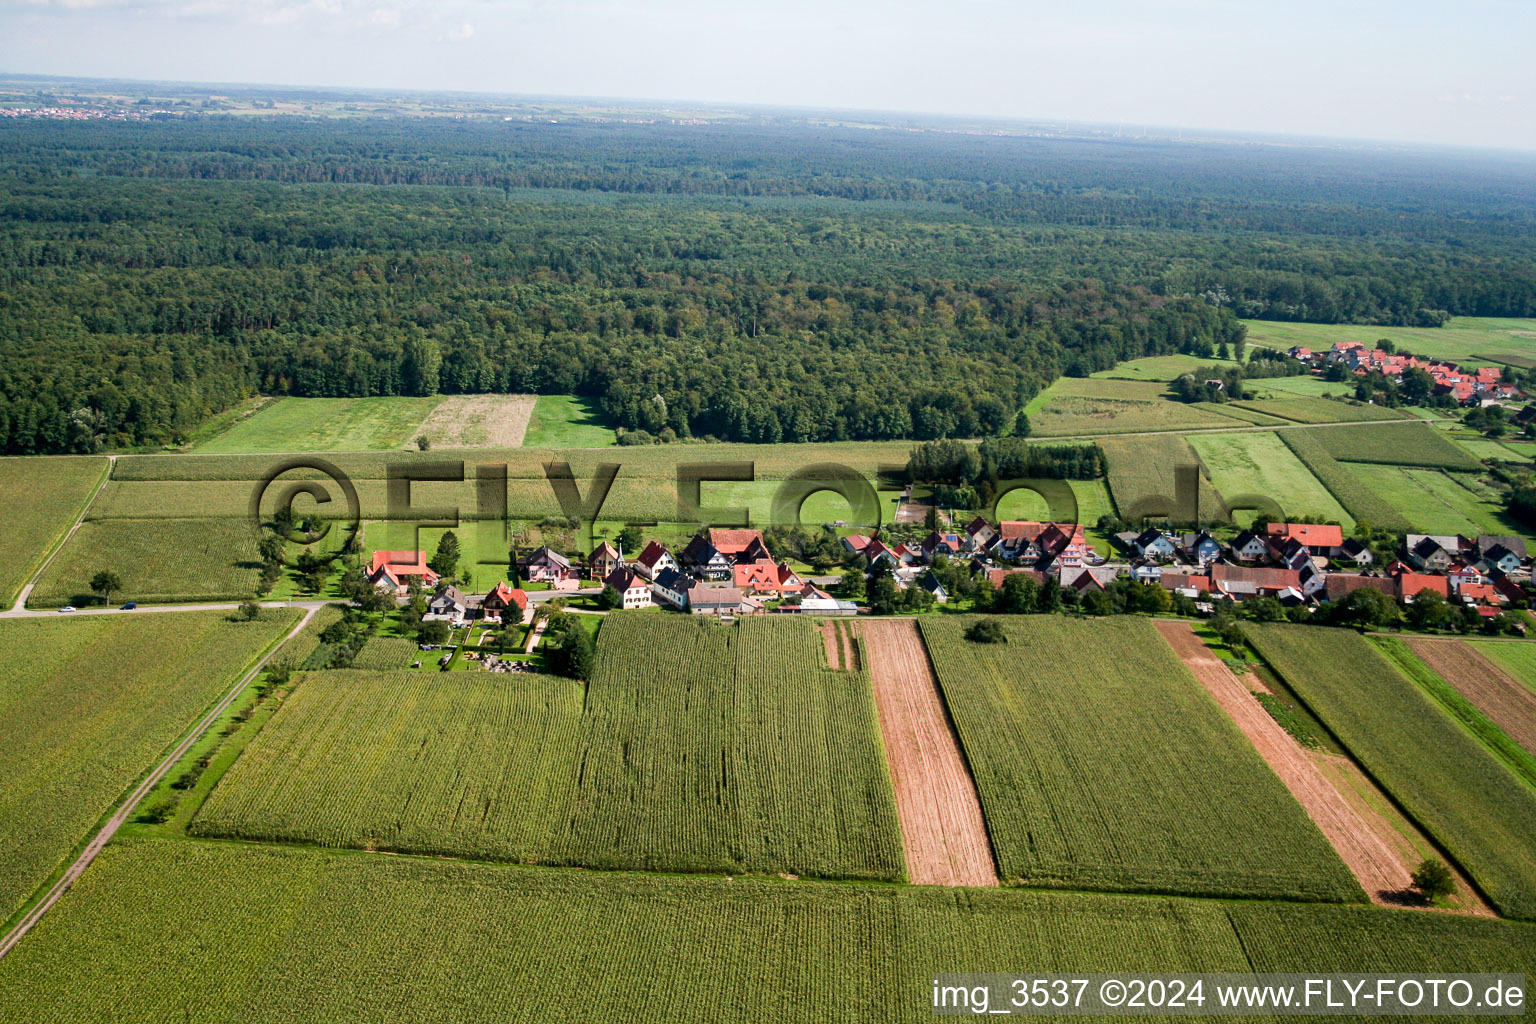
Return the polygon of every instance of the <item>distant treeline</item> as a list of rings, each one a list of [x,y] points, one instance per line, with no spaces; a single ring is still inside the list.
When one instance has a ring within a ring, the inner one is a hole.
[[[1141,355],[1209,351],[1242,338],[1235,316],[1430,324],[1451,314],[1536,315],[1536,203],[1520,167],[1285,149],[842,131],[802,127],[538,126],[477,122],[209,118],[150,124],[0,123],[0,447],[15,453],[169,444],[251,392],[332,396],[494,392],[578,393],[596,397],[615,426],[661,434],[763,442],[998,435],[1012,431],[1021,406],[1056,376],[1089,373]]]

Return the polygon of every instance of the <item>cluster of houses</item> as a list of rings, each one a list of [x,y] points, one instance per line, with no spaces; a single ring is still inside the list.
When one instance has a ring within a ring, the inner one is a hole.
[[[764,611],[767,601],[781,601],[780,611],[820,615],[851,615],[858,609],[850,602],[837,600],[770,554],[759,529],[710,529],[695,535],[676,556],[662,543],[652,540],[632,563],[616,568],[602,580],[622,595],[624,608],[664,605],[693,614],[727,617]]]
[[[1369,349],[1362,342],[1337,342],[1329,350],[1317,351],[1301,346],[1292,347],[1287,354],[1318,369],[1333,363],[1340,363],[1357,376],[1377,373],[1394,378],[1400,377],[1407,369],[1416,368],[1426,371],[1434,381],[1434,395],[1450,395],[1460,404],[1490,404],[1519,398],[1521,393],[1515,386],[1501,382],[1502,373],[1497,367],[1483,367],[1466,371],[1454,364],[1421,360],[1414,356],[1389,353],[1381,349]]]

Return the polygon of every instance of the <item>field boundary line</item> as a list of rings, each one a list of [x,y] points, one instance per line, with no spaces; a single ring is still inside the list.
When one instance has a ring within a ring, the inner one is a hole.
[[[24,611],[26,602],[43,574],[67,542],[79,529],[100,493],[111,476],[115,467],[117,455],[106,455],[107,464],[91,492],[87,497],[73,523],[61,535],[56,538],[45,554],[37,570],[23,584],[17,592],[14,604],[10,606],[10,611]]]
[[[270,645],[251,667],[238,675],[235,683],[193,727],[131,791],[63,873],[0,941],[0,959],[4,958],[62,897],[133,814],[140,803],[203,735],[239,697],[273,657],[310,622],[318,609],[308,608],[289,632]]]

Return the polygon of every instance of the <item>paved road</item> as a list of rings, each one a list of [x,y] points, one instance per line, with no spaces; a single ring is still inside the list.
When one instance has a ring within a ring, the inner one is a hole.
[[[88,867],[121,826],[133,816],[140,802],[216,721],[282,646],[300,632],[315,614],[315,608],[306,606],[306,611],[297,625],[249,670],[242,674],[221,699],[133,791],[48,892],[18,923],[12,931],[0,939],[0,957],[4,957],[53,906]]]

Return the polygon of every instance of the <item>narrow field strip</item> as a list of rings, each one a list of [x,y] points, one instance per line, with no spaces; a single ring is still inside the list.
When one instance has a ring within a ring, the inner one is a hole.
[[[997,886],[998,878],[976,788],[946,715],[926,649],[913,620],[895,619],[862,621],[858,626],[865,645],[901,823],[909,877],[911,883],[956,886]]]
[[[1536,694],[1469,644],[1459,639],[1434,639],[1415,637],[1404,641],[1417,657],[1470,701],[1513,740],[1530,753],[1536,754]]]
[[[1302,748],[1253,697],[1244,683],[1204,646],[1187,622],[1157,621],[1154,625],[1204,688],[1231,717],[1322,832],[1374,902],[1384,904],[1401,902],[1391,897],[1411,886],[1411,869],[1381,838],[1382,833],[1391,827],[1382,821],[1367,823],[1321,773]]]

